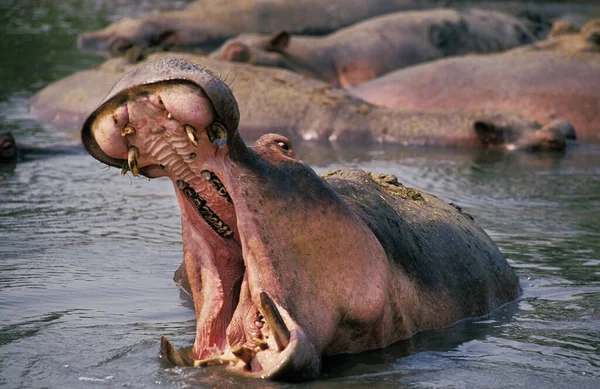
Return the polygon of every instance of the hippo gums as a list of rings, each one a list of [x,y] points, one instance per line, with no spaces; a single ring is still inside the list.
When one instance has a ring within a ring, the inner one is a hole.
[[[434,9],[422,11],[399,12],[378,16],[342,29],[323,37],[292,36],[284,31],[271,35],[251,33],[242,34],[229,40],[210,56],[223,60],[251,63],[257,65],[282,67],[344,87],[356,85],[396,69],[443,57],[472,53],[486,53],[499,51],[532,42],[536,39],[525,23],[514,17],[500,12],[474,9],[465,10]]]
[[[395,177],[353,169],[332,172],[320,177],[297,157],[289,139],[272,133],[262,136],[253,146],[247,147],[238,132],[239,113],[237,103],[228,86],[212,74],[192,64],[174,59],[165,59],[138,67],[119,81],[99,107],[87,119],[82,128],[82,140],[89,153],[103,163],[150,178],[167,177],[172,180],[181,211],[184,259],[180,276],[192,294],[196,316],[196,338],[190,353],[176,349],[163,337],[161,349],[164,358],[180,366],[223,364],[230,370],[254,377],[287,380],[304,380],[318,377],[322,356],[384,347],[423,329],[444,327],[463,318],[481,316],[520,296],[517,276],[486,233],[467,215],[435,197],[401,185]]]

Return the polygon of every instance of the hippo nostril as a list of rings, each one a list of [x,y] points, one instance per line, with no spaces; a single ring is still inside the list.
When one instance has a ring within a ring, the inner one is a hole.
[[[132,47],[133,47],[133,44],[128,40],[124,38],[120,37],[114,39],[109,45],[108,49],[111,55],[116,56],[123,54],[126,51]]]

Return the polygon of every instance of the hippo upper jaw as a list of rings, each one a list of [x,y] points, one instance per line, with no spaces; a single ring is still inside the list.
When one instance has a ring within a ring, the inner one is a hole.
[[[180,79],[126,88],[111,96],[88,118],[82,130],[82,140],[91,155],[109,165],[122,168],[122,173],[142,174],[148,177],[167,177],[172,180],[181,210],[184,248],[184,262],[196,313],[196,339],[190,356],[176,350],[167,341],[163,341],[163,355],[175,364],[194,365],[228,364],[234,371],[261,378],[296,380],[314,378],[320,370],[320,356],[300,325],[295,321],[277,287],[257,276],[260,271],[255,262],[256,257],[241,231],[235,206],[237,193],[230,193],[229,188],[235,178],[231,155],[250,153],[237,133],[237,110],[232,108],[227,99],[211,98],[211,94],[217,94],[210,83],[198,84]],[[279,138],[271,138],[272,143],[280,142]]]

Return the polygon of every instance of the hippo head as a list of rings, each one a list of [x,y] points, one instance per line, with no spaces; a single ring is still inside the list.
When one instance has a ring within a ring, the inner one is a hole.
[[[509,113],[493,113],[491,114],[483,113],[480,118],[473,123],[474,130],[479,140],[485,147],[494,148],[503,148],[509,150],[527,150],[536,151],[540,150],[549,151],[564,151],[567,139],[576,139],[575,130],[568,120],[558,119],[553,121],[543,126],[536,122],[525,118],[517,114]]]
[[[129,49],[135,46],[145,47],[160,46],[167,48],[177,45],[177,32],[157,21],[145,19],[124,18],[100,30],[85,33],[78,35],[77,44],[79,49],[106,51],[115,56],[122,55]]]
[[[167,177],[172,180],[181,210],[185,269],[196,312],[196,339],[190,354],[175,349],[164,339],[162,346],[163,356],[178,365],[225,363],[229,369],[257,377],[292,380],[313,378],[319,373],[321,354],[362,351],[367,343],[380,344],[389,263],[381,246],[371,231],[312,169],[297,158],[289,140],[282,136],[270,134],[262,137],[251,147],[246,146],[237,131],[239,116],[238,106],[229,88],[211,73],[183,61],[168,59],[139,66],[120,80],[97,110],[89,116],[82,128],[82,141],[91,155],[102,162],[149,178]]]
[[[318,72],[311,69],[309,65],[296,56],[292,57],[286,51],[290,43],[292,37],[287,31],[281,31],[272,35],[252,33],[244,33],[226,41],[222,46],[210,54],[210,58],[226,61],[248,63],[255,65],[285,68],[303,74],[318,78]]]
[[[17,151],[16,144],[14,138],[10,132],[0,134],[0,163],[13,162],[17,159]]]

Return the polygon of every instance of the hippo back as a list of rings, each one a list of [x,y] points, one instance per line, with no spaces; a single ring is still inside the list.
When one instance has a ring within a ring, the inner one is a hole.
[[[392,265],[407,275],[419,288],[447,297],[446,303],[460,309],[455,319],[481,316],[519,297],[520,290],[517,276],[493,241],[475,222],[471,216],[431,195],[403,186],[394,175],[373,173],[357,169],[328,172],[323,177],[364,221],[380,241]]]

